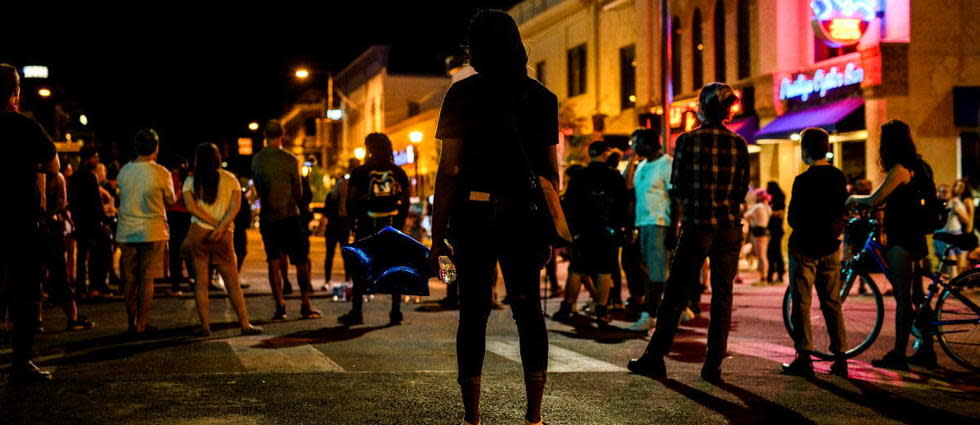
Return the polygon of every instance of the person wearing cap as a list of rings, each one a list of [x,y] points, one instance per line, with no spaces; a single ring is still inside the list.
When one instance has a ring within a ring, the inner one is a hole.
[[[666,377],[665,357],[671,350],[681,314],[688,306],[691,292],[699,290],[699,276],[706,257],[710,259],[712,298],[706,357],[700,376],[711,383],[721,381],[721,362],[727,354],[727,341],[731,323],[733,281],[737,272],[738,256],[742,238],[742,216],[740,210],[750,183],[748,150],[744,139],[724,126],[724,122],[731,118],[732,108],[739,101],[731,87],[724,83],[712,82],[703,87],[700,93],[698,116],[702,125],[689,132],[681,134],[676,141],[671,178],[671,196],[679,199],[681,207],[681,232],[665,289],[664,298],[658,312],[656,329],[644,353],[640,358],[628,361],[628,369],[634,373],[656,378]]]

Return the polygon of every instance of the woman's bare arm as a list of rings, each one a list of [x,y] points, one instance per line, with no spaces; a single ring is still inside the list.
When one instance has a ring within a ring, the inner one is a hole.
[[[182,192],[182,196],[186,207],[193,216],[213,227],[218,227],[219,223],[214,217],[212,217],[197,205],[195,197],[192,190],[189,189]]]
[[[885,179],[871,195],[854,195],[849,198],[847,202],[848,205],[860,205],[874,208],[883,204],[890,194],[899,186],[910,181],[912,176],[911,172],[902,165],[895,165],[888,173]]]
[[[453,195],[456,191],[461,158],[461,151],[462,141],[458,139],[445,139],[441,141],[442,147],[435,185],[432,225],[433,244],[432,249],[437,252],[442,250],[443,246],[442,242],[446,236],[448,225],[450,207]]]

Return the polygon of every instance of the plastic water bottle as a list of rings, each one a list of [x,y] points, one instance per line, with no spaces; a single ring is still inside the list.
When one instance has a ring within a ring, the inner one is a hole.
[[[439,279],[443,282],[448,284],[456,281],[457,276],[456,267],[448,256],[438,256],[439,270]]]

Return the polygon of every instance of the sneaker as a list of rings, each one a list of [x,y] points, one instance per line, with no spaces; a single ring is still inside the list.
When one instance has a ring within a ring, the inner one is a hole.
[[[285,304],[280,306],[277,306],[274,314],[271,320],[274,321],[279,321],[286,320],[287,317]]]
[[[356,313],[352,311],[337,318],[337,320],[340,324],[348,326],[359,325],[364,323],[363,318],[361,313]]]
[[[75,321],[69,321],[67,329],[73,331],[79,331],[88,330],[93,328],[95,324],[80,313]]]
[[[249,336],[262,334],[264,329],[262,327],[251,325],[253,326],[245,327],[241,328],[241,335],[245,336]]]
[[[27,362],[25,365],[12,368],[10,372],[9,381],[12,384],[27,384],[50,381],[52,377],[51,373],[43,370],[39,368],[31,362]]]
[[[637,359],[631,359],[627,365],[627,369],[634,374],[646,376],[655,379],[661,379],[666,377],[666,367],[662,356],[652,356],[648,357],[644,356]]]
[[[932,347],[927,348],[920,348],[911,356],[907,357],[907,363],[931,369],[939,368],[935,351]]]
[[[845,378],[849,377],[848,376],[848,366],[846,357],[841,356],[836,358],[832,365],[830,369],[830,374]]]
[[[635,323],[628,327],[628,330],[635,332],[647,332],[652,329],[656,326],[656,318],[650,316],[649,312],[641,312],[639,319]]]
[[[700,377],[705,381],[712,383],[719,383],[723,381],[721,372],[720,368],[714,368],[705,366],[701,368]]]
[[[389,323],[392,325],[399,325],[403,323],[403,316],[401,312],[400,311],[398,312],[394,311],[389,313]]]
[[[692,320],[696,318],[697,316],[690,308],[686,308],[681,314],[679,321],[680,323],[684,323]]]
[[[769,282],[767,280],[761,279],[757,281],[752,283],[751,286],[756,287],[762,287],[769,286]]]
[[[303,305],[301,308],[301,319],[318,319],[322,317],[322,312],[314,308],[310,305]]]
[[[893,351],[888,353],[880,359],[872,360],[871,364],[875,367],[903,371],[909,371],[909,368],[906,356],[896,353]]]
[[[797,356],[790,364],[782,364],[779,370],[780,374],[809,378],[814,376],[814,372],[812,362],[809,356]]]
[[[565,323],[571,320],[572,308],[571,304],[569,304],[563,301],[560,306],[558,311],[552,314],[551,319],[554,321]]]
[[[169,297],[174,297],[174,298],[178,297],[182,297],[183,295],[182,291],[178,290],[168,289],[165,294]]]

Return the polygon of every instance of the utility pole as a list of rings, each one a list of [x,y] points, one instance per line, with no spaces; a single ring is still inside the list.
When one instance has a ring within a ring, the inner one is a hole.
[[[661,35],[662,43],[661,47],[662,67],[661,91],[662,95],[662,102],[661,131],[663,135],[663,141],[664,153],[673,154],[673,150],[671,144],[671,132],[669,115],[672,101],[672,63],[673,59],[671,18],[669,4],[669,0],[660,0],[662,34]]]

